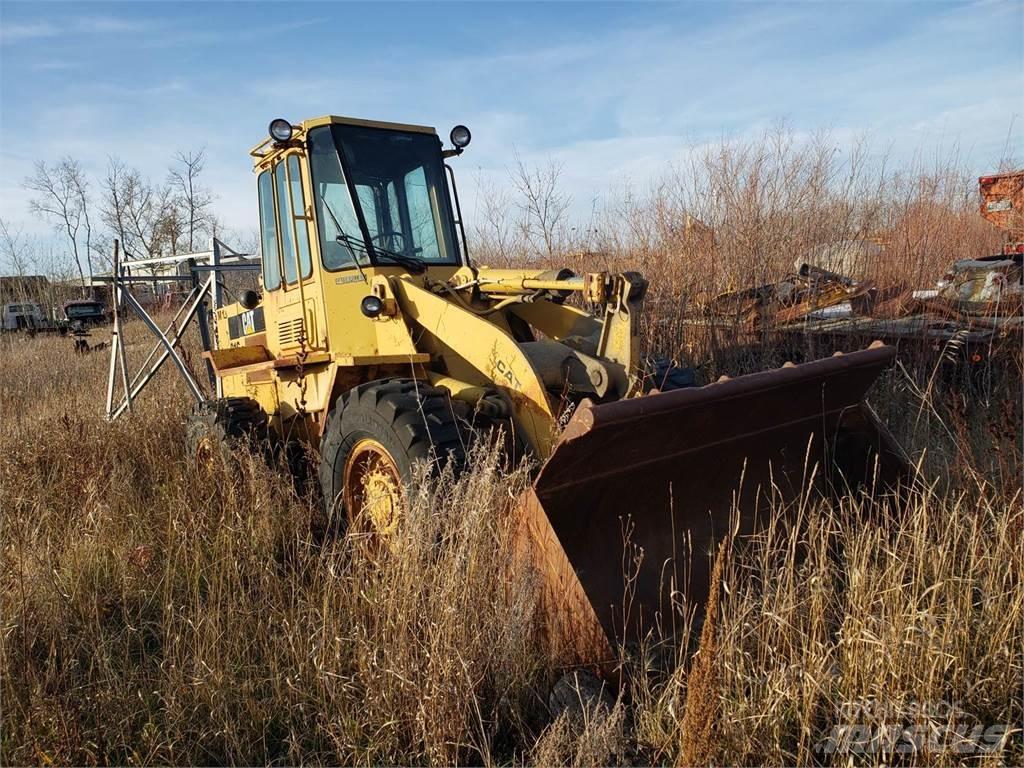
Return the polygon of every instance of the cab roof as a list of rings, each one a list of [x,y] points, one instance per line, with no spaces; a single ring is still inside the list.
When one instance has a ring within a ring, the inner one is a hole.
[[[300,125],[305,130],[322,125],[336,123],[395,130],[407,131],[431,134],[436,134],[436,129],[432,127],[412,124],[372,120],[342,116],[328,115],[303,121]]]
[[[292,124],[295,130],[295,138],[302,138],[309,130],[323,125],[336,124],[342,124],[409,132],[413,132],[436,135],[436,129],[432,127],[412,124],[371,120],[345,116],[327,115],[306,120]],[[254,165],[258,168],[264,165],[269,158],[277,154],[282,149],[269,136],[250,150],[250,154],[254,159]]]

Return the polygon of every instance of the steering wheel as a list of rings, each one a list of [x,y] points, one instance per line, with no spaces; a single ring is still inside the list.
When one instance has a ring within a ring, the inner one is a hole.
[[[404,253],[406,249],[406,236],[401,231],[388,230],[390,231],[383,231],[371,237],[371,241],[375,243],[379,240],[381,240],[380,244],[382,248],[400,253]],[[401,248],[394,247],[396,235],[401,241]],[[386,238],[389,244],[382,241]]]

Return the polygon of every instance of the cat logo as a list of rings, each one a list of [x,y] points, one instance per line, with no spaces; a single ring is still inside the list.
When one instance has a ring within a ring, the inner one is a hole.
[[[255,323],[254,312],[252,309],[241,314],[240,316],[243,334],[248,335],[255,332]]]
[[[511,368],[511,366],[500,360],[497,360],[495,366],[497,373],[509,383],[509,385],[517,389],[521,389],[522,386],[520,380],[516,377]]]

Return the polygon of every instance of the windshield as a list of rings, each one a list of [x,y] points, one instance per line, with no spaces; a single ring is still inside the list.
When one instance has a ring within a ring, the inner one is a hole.
[[[360,264],[368,264],[366,241],[371,243],[383,263],[389,263],[387,251],[407,259],[420,260],[429,264],[457,264],[458,260],[440,152],[440,142],[436,135],[336,124],[310,131],[312,174],[324,266],[330,270],[352,267],[358,257]]]
[[[65,311],[68,318],[92,316],[102,314],[102,305],[96,304],[80,304],[68,306]]]

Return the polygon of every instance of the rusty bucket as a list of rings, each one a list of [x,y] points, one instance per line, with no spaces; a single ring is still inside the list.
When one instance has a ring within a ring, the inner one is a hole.
[[[556,653],[571,663],[607,660],[618,643],[634,641],[652,628],[671,633],[673,600],[685,593],[690,605],[699,604],[706,593],[714,544],[734,528],[741,536],[755,531],[767,508],[791,501],[808,487],[829,494],[850,494],[885,486],[894,489],[909,470],[902,452],[863,401],[866,391],[895,357],[895,349],[876,342],[867,350],[721,381],[710,385],[599,405],[585,403],[576,411],[522,502],[522,548],[542,575],[547,633]]]

